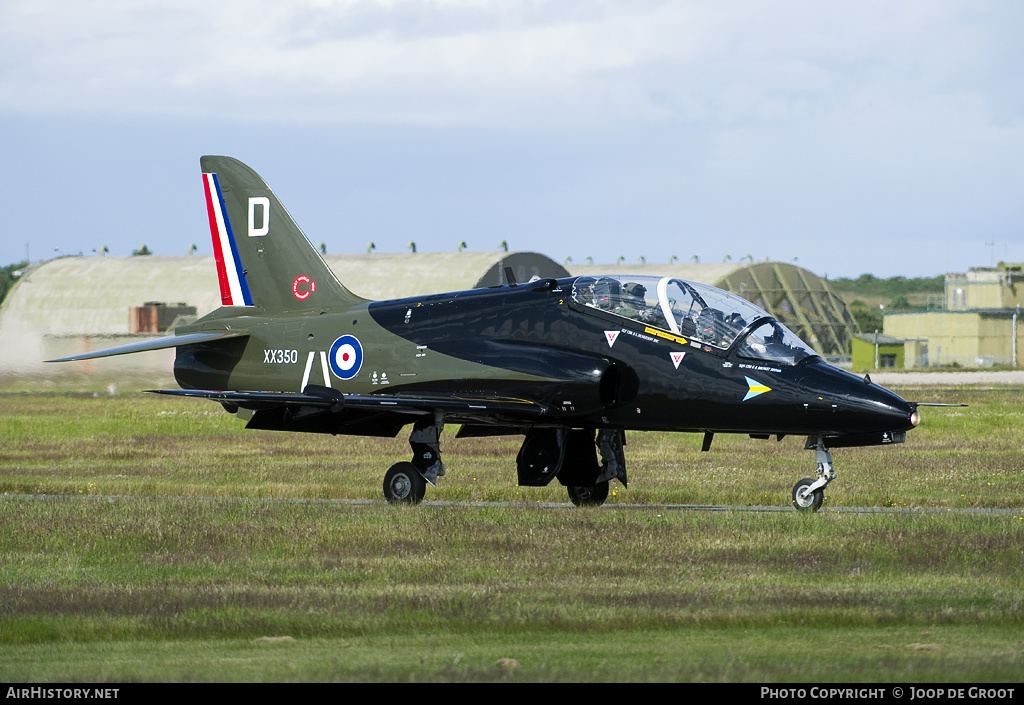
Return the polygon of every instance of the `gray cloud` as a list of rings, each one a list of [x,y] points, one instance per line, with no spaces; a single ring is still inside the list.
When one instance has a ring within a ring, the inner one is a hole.
[[[411,127],[408,170],[438,181],[435,149],[416,140],[447,140],[468,131],[464,149],[499,155],[507,144],[531,144],[536,163],[516,162],[549,186],[544,193],[505,184],[505,196],[537,211],[535,222],[587,222],[597,241],[607,223],[640,223],[643,237],[669,254],[668,233],[747,250],[785,249],[804,258],[827,237],[881,246],[965,239],[1019,241],[1024,145],[1024,67],[1017,58],[1024,28],[1024,6],[1009,3],[932,0],[840,2],[547,2],[307,0],[282,3],[268,1],[9,0],[0,6],[0,127],[17,125],[25,141],[55,142],[27,125],[86,121],[130,123],[140,136],[151,122],[154,142],[207,133],[195,126],[216,123],[214,149],[236,144],[258,154],[267,146],[223,135],[316,133],[325,154],[348,155],[345,136],[378,126]],[[198,156],[202,141],[190,136],[180,147]],[[446,183],[459,184],[463,174],[447,173]],[[14,184],[8,198],[23,200]],[[70,146],[60,157],[76,158]]]

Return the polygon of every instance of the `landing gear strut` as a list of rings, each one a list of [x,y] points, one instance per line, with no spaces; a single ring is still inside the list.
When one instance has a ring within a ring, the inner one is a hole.
[[[797,511],[804,511],[817,512],[822,505],[824,498],[824,489],[836,476],[833,470],[832,458],[825,445],[822,437],[818,435],[813,446],[811,444],[814,439],[809,438],[805,448],[814,448],[817,466],[818,479],[805,478],[796,483],[792,491],[793,503]]]

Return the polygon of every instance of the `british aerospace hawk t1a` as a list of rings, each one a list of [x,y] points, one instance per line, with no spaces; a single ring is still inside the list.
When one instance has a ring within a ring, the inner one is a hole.
[[[176,389],[157,393],[212,399],[243,418],[252,429],[394,437],[411,423],[412,460],[395,463],[384,475],[383,492],[388,501],[416,503],[445,473],[439,440],[444,425],[460,424],[459,436],[524,435],[516,466],[520,486],[543,486],[558,478],[575,504],[602,504],[614,479],[626,486],[625,433],[631,429],[704,433],[703,450],[708,450],[716,433],[746,434],[758,440],[800,434],[814,453],[818,475],[797,482],[791,495],[798,510],[817,510],[835,473],[830,448],[901,443],[920,419],[916,405],[865,379],[830,366],[779,321],[743,298],[703,284],[667,277],[620,275],[544,279],[496,287],[373,302],[351,293],[334,275],[262,178],[246,165],[229,157],[206,156],[201,159],[206,200],[223,306],[166,337],[63,358],[67,361],[174,347]]]

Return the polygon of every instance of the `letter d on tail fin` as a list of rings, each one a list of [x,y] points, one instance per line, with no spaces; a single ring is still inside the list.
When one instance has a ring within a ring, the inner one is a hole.
[[[256,306],[270,312],[296,311],[350,305],[365,301],[347,290],[338,280],[261,177],[242,162],[229,157],[203,156],[201,160],[208,212],[223,305]]]

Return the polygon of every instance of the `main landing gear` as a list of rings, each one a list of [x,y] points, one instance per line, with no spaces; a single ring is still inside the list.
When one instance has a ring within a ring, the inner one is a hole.
[[[609,482],[614,479],[626,486],[627,478],[623,449],[625,438],[623,429],[599,429],[586,429],[571,429],[563,427],[529,429],[517,458],[518,485],[523,486],[546,486],[556,477],[566,489],[570,501],[577,506],[599,506],[605,502],[609,494]]]
[[[413,453],[411,462],[399,462],[392,466],[384,476],[383,489],[385,499],[390,503],[418,504],[424,498],[427,483],[435,486],[437,478],[446,474],[439,447],[439,437],[444,425],[442,413],[436,412],[432,418],[425,418],[415,423],[409,440]]]
[[[566,488],[570,501],[577,506],[601,506],[608,497],[610,480],[617,480],[625,486],[627,481],[623,448],[626,442],[622,429],[571,429],[563,427],[529,428],[517,459],[519,486],[546,486],[556,477]],[[442,413],[438,412],[432,417],[423,418],[415,424],[409,440],[413,453],[412,460],[396,463],[385,474],[383,484],[384,497],[390,503],[418,504],[425,497],[426,484],[435,485],[437,479],[445,474],[439,447],[439,437],[444,425]]]
[[[596,444],[600,457],[600,462],[596,470],[597,475],[592,485],[577,485],[565,484],[570,501],[576,506],[601,506],[606,500],[609,494],[609,483],[611,479],[617,479],[626,485],[627,479],[623,449],[625,442],[624,432],[620,430],[603,429],[597,432]],[[589,444],[593,447],[594,441]]]
[[[802,479],[794,486],[792,494],[794,507],[799,511],[817,512],[822,505],[824,498],[824,489],[836,476],[833,470],[832,458],[825,445],[822,437],[818,436],[814,445],[812,447],[812,438],[808,438],[807,449],[813,448],[815,452],[818,478],[814,479],[808,478]]]

